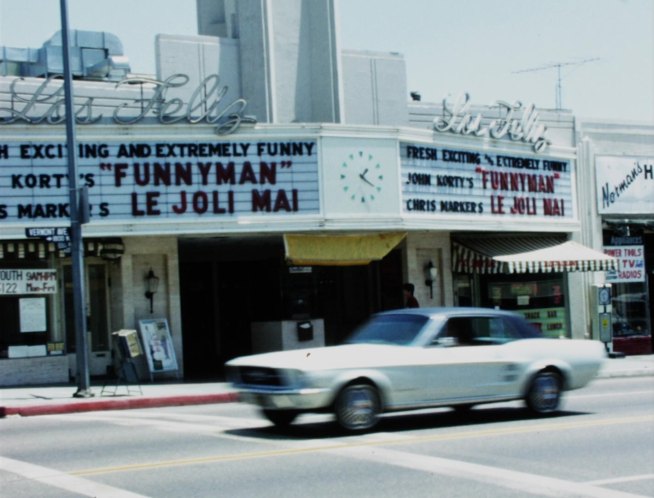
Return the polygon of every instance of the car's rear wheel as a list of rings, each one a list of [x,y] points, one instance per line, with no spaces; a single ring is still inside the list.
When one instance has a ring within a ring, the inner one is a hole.
[[[265,417],[276,426],[281,427],[285,427],[290,425],[295,419],[298,415],[297,411],[289,410],[280,410],[262,409],[262,412]]]
[[[341,427],[349,431],[355,432],[368,430],[375,426],[379,419],[381,408],[380,396],[375,387],[369,384],[361,383],[351,384],[343,388],[337,397],[334,408],[337,421]]]
[[[532,381],[525,400],[528,407],[533,413],[541,415],[553,413],[558,410],[561,398],[561,391],[562,381],[560,376],[556,372],[542,371],[535,375]]]

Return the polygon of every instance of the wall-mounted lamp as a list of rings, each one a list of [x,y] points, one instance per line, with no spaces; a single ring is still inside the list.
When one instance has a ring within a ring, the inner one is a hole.
[[[156,276],[151,267],[145,279],[146,287],[145,297],[149,300],[150,304],[150,313],[153,314],[153,298],[158,289],[160,279]]]
[[[430,298],[434,299],[433,298],[433,285],[437,277],[438,272],[436,267],[434,266],[432,261],[429,261],[424,270],[425,272],[425,284],[429,287],[430,291]]]

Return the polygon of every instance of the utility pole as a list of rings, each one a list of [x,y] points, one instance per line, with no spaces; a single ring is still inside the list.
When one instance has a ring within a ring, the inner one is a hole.
[[[70,236],[72,267],[74,319],[76,343],[76,359],[77,367],[76,378],[78,389],[72,396],[86,399],[94,395],[90,389],[90,380],[88,354],[88,346],[85,309],[85,294],[84,255],[82,233],[81,227],[85,217],[85,211],[82,207],[80,191],[78,185],[76,137],[75,128],[74,98],[72,86],[72,72],[70,66],[69,40],[67,0],[60,0],[62,47],[64,74],[65,112],[67,147],[70,219]]]
[[[562,109],[562,77],[561,73],[562,67],[571,66],[578,66],[601,59],[597,58],[589,58],[574,62],[556,62],[542,66],[515,71],[511,74],[513,74],[542,71],[555,68],[557,71],[557,81],[555,89],[555,108],[558,110]]]

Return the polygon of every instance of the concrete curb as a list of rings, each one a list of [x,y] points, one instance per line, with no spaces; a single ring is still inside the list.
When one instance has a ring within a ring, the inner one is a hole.
[[[220,394],[190,395],[184,395],[161,397],[149,397],[125,399],[97,400],[61,403],[46,405],[0,407],[0,418],[13,415],[26,416],[46,415],[108,410],[119,410],[143,408],[221,403],[235,402],[239,396],[235,393],[222,393]]]

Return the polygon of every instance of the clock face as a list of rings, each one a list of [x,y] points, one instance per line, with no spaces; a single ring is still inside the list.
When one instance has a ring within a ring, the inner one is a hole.
[[[340,180],[344,194],[352,201],[365,204],[374,202],[382,190],[384,179],[382,165],[370,154],[362,151],[358,151],[348,155],[341,165],[340,172]]]

